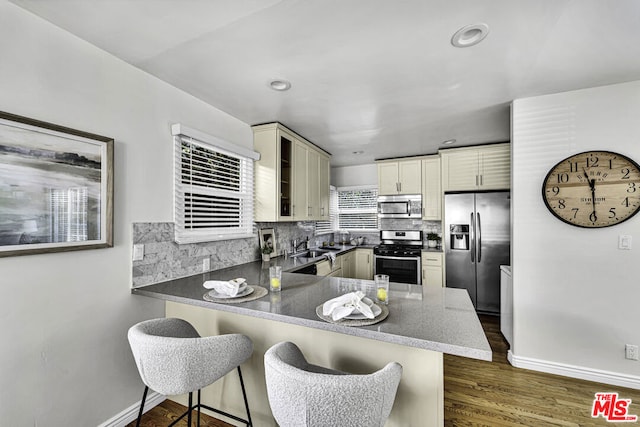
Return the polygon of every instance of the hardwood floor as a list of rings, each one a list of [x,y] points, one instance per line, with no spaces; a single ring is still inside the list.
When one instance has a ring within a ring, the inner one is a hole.
[[[488,426],[492,427],[513,426],[543,427],[548,426],[616,426],[601,417],[596,419],[590,417],[595,392],[618,392],[620,398],[631,399],[629,414],[640,416],[640,390],[628,389],[511,367],[506,358],[507,344],[500,332],[498,316],[479,316],[493,351],[493,362],[487,362],[448,355],[444,355],[444,410],[445,426]],[[184,411],[185,407],[167,400],[144,415],[141,425],[145,427],[164,427]],[[231,425],[207,416],[203,415],[202,427],[232,427]],[[182,421],[176,426],[185,427],[187,421]],[[623,423],[623,425],[640,425],[639,423]],[[134,422],[126,427],[136,427]]]
[[[640,390],[612,386],[512,367],[508,362],[506,356],[508,345],[500,332],[499,318],[491,316],[479,316],[493,352],[493,362],[486,362],[448,355],[444,355],[444,376],[445,426],[595,426],[614,425],[601,417],[594,419],[590,417],[595,392],[618,392],[620,398],[631,399],[629,414],[640,415]]]

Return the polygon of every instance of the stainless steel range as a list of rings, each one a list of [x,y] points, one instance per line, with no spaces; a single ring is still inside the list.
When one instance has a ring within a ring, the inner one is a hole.
[[[374,256],[374,274],[384,274],[388,275],[391,282],[407,283],[421,285],[421,252],[423,247],[423,243],[422,239],[423,235],[422,231],[408,230],[384,230],[380,231],[381,244],[373,248]]]

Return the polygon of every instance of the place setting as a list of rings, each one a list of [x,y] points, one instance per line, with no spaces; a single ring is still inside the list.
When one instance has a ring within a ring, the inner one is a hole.
[[[376,302],[366,296],[364,292],[360,291],[356,291],[345,294],[327,301],[323,304],[316,307],[316,313],[319,318],[328,322],[348,326],[365,326],[375,324],[385,319],[389,313],[388,306],[388,275],[385,282],[385,277],[376,277]]]
[[[211,280],[203,282],[203,287],[210,290],[203,295],[204,300],[212,302],[230,304],[246,302],[258,299],[268,294],[268,290],[260,286],[254,286],[246,284],[246,279],[242,278],[236,278],[227,281]]]

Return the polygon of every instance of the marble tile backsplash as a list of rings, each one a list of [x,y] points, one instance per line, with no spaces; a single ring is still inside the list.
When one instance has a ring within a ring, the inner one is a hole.
[[[291,250],[291,242],[295,239],[304,240],[308,237],[312,247],[320,244],[324,241],[333,241],[340,238],[338,234],[315,235],[315,224],[312,220],[304,222],[280,223],[256,223],[254,236],[249,238],[178,245],[174,240],[174,226],[173,222],[161,223],[133,223],[132,228],[133,244],[144,244],[144,258],[140,261],[133,261],[132,272],[132,286],[137,287],[157,283],[177,278],[203,273],[203,260],[208,257],[210,261],[210,270],[216,270],[261,259],[259,247],[258,229],[273,227],[276,239],[276,247],[278,255]],[[380,224],[386,229],[397,229],[401,230],[422,229],[426,239],[426,233],[431,232],[441,233],[441,223],[437,221],[389,220]],[[364,236],[364,244],[373,245],[380,243],[378,232],[351,232],[350,238]]]
[[[203,273],[203,260],[208,257],[210,261],[210,270],[216,270],[261,259],[261,254],[259,248],[258,230],[262,228],[273,228],[277,242],[276,247],[279,256],[290,248],[290,242],[294,239],[300,239],[305,240],[309,237],[311,244],[316,240],[333,240],[333,234],[314,236],[315,228],[315,222],[279,223],[256,223],[254,237],[242,239],[236,239],[179,245],[174,240],[174,223],[132,223],[133,244],[144,244],[144,258],[140,261],[133,261],[132,272],[132,286],[136,287]]]

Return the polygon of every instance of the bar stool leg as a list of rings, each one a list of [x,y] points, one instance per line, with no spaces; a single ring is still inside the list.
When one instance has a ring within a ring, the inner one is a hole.
[[[148,390],[149,390],[148,386],[145,386],[142,399],[140,406],[139,412],[136,424],[136,427],[138,427],[140,426],[141,418],[143,414],[143,410],[147,394]]]
[[[249,407],[244,384],[241,372],[240,366],[238,366],[237,369],[239,376],[240,381],[246,410],[248,422],[247,427],[251,427],[253,426],[250,414]]]

